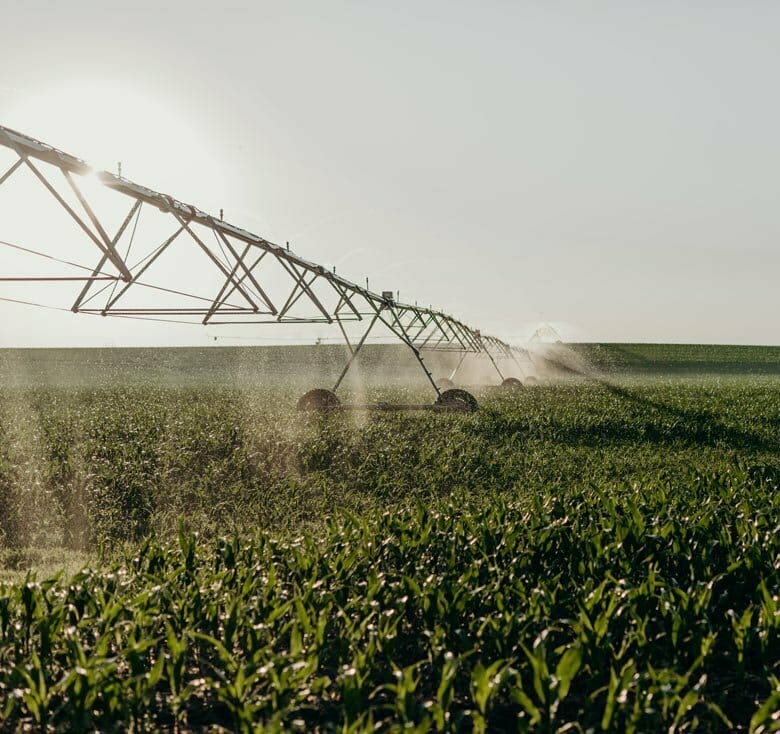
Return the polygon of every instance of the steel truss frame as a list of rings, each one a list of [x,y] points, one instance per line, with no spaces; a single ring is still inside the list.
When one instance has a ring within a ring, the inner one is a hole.
[[[171,197],[105,171],[94,171],[85,161],[22,133],[0,126],[0,145],[10,149],[19,157],[7,171],[0,171],[0,187],[22,169],[28,169],[74,221],[96,249],[97,263],[93,268],[76,265],[89,273],[79,277],[16,277],[0,273],[0,281],[40,282],[69,281],[84,283],[70,308],[71,312],[105,316],[152,319],[208,325],[292,323],[335,323],[342,333],[350,355],[333,389],[338,388],[375,326],[381,324],[411,350],[438,396],[442,391],[424,361],[424,352],[459,352],[461,359],[449,379],[453,378],[468,355],[477,355],[489,360],[501,380],[505,376],[498,362],[510,361],[524,374],[521,362],[528,359],[527,353],[493,336],[488,336],[441,311],[401,302],[357,284],[270,241]],[[188,238],[208,257],[225,282],[211,298],[197,297],[182,290],[152,285],[141,280],[149,268],[181,237]],[[171,216],[173,232],[142,260],[132,264],[118,251],[118,243],[145,205]],[[75,178],[92,175],[104,186],[128,198],[131,207],[117,231],[111,236]],[[200,300],[198,307],[130,308],[121,302],[128,291],[141,286]],[[285,299],[272,299],[263,287],[263,265],[275,261],[290,278],[290,291]],[[61,175],[83,211],[79,213],[56,188],[51,176]],[[358,344],[352,345],[343,324],[358,321],[369,322]],[[337,299],[336,307],[328,307],[314,291],[314,285],[331,289]],[[303,318],[290,312],[300,302],[307,302],[313,313]],[[205,228],[212,233],[217,246],[210,245],[201,234]],[[108,289],[108,296],[101,306],[93,305],[95,300]],[[5,243],[22,251],[26,248]]]

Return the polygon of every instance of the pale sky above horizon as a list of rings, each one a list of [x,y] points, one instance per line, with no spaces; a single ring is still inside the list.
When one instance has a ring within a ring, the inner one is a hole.
[[[588,4],[535,2],[357,2],[221,3],[0,0],[0,122],[113,171],[120,159],[126,177],[194,204],[278,243],[289,241],[296,252],[359,283],[368,277],[374,290],[400,290],[402,300],[433,304],[490,333],[520,343],[540,322],[552,323],[566,340],[780,344],[780,107],[775,90],[780,63],[780,5],[761,2],[718,4],[619,2]],[[95,318],[0,303],[0,346],[89,346],[211,343],[215,330]],[[31,234],[66,249],[43,211],[3,203],[5,186],[0,186],[0,239]],[[224,332],[226,344],[295,339],[295,327],[236,327]],[[0,296],[20,297],[19,287],[0,283]],[[37,235],[14,215],[40,220]],[[0,269],[8,271],[7,253],[0,249]]]

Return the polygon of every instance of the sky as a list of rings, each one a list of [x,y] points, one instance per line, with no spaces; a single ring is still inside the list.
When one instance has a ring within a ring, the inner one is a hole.
[[[772,3],[612,2],[289,2],[217,3],[0,0],[0,122],[113,171],[121,160],[124,176],[226,218],[355,280],[448,311],[473,326],[520,344],[541,323],[551,323],[566,341],[780,344],[780,187],[780,103],[774,91],[780,66],[780,5]],[[104,346],[214,343],[215,329],[98,318],[0,302],[0,346]],[[3,206],[7,185],[0,186],[0,241],[29,239],[64,258],[71,250],[49,198],[37,199],[22,185]],[[219,343],[282,342],[300,337],[294,326],[245,327],[219,332]],[[0,283],[0,296],[69,306],[73,296],[55,285],[46,292]],[[0,247],[2,270],[19,274],[15,261]],[[171,270],[172,281],[196,267],[185,259]],[[316,334],[335,338],[333,326]]]

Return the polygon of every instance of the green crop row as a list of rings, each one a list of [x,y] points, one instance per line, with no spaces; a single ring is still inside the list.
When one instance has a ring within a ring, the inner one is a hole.
[[[84,550],[136,542],[155,530],[161,534],[175,528],[178,518],[186,515],[190,528],[212,535],[263,528],[297,530],[317,524],[322,514],[340,508],[359,513],[414,498],[427,499],[451,492],[543,492],[556,484],[575,488],[660,478],[670,480],[685,476],[690,469],[724,470],[735,461],[780,464],[780,390],[776,381],[764,379],[728,383],[620,385],[596,382],[538,387],[510,395],[488,390],[479,394],[482,411],[469,417],[414,413],[318,416],[301,415],[289,410],[296,394],[283,391],[252,392],[214,388],[32,389],[0,391],[0,494],[5,512],[0,516],[0,548],[55,545]],[[395,389],[386,398],[420,403],[425,395]]]
[[[722,379],[569,381],[512,392],[478,391],[481,411],[467,416],[423,413],[306,415],[292,412],[298,389],[128,384],[122,387],[3,387],[0,392],[0,564],[10,581],[0,586],[0,730],[154,731],[223,728],[230,730],[417,731],[778,731],[780,703],[780,562],[780,384],[770,375]],[[88,552],[92,569],[42,580],[23,573],[43,547],[49,555]],[[374,399],[424,402],[430,395],[399,387],[371,388]]]
[[[31,578],[0,593],[0,715],[7,728],[146,730],[222,726],[246,732],[256,727],[310,730],[524,730],[717,731],[738,728],[772,732],[780,699],[780,574],[780,497],[776,470],[735,464],[726,472],[692,474],[684,481],[533,493],[509,501],[491,492],[478,498],[456,494],[386,512],[329,520],[320,538],[238,537],[205,542],[182,530],[177,546],[146,541],[135,554],[110,568],[39,582]]]

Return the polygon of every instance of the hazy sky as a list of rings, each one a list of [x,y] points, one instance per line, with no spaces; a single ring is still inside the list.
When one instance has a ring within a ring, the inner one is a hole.
[[[400,289],[402,299],[440,306],[479,328],[519,341],[539,322],[551,322],[570,340],[780,343],[780,108],[776,91],[780,62],[780,5],[773,3],[329,2],[231,3],[0,0],[0,121],[112,170],[121,159],[125,176],[200,206],[279,243],[289,240],[296,251],[361,283],[367,275],[374,289]],[[47,312],[0,302],[0,345],[205,343],[215,332]],[[286,327],[233,329],[228,333],[250,339],[294,336]],[[0,238],[9,215],[0,208]]]

